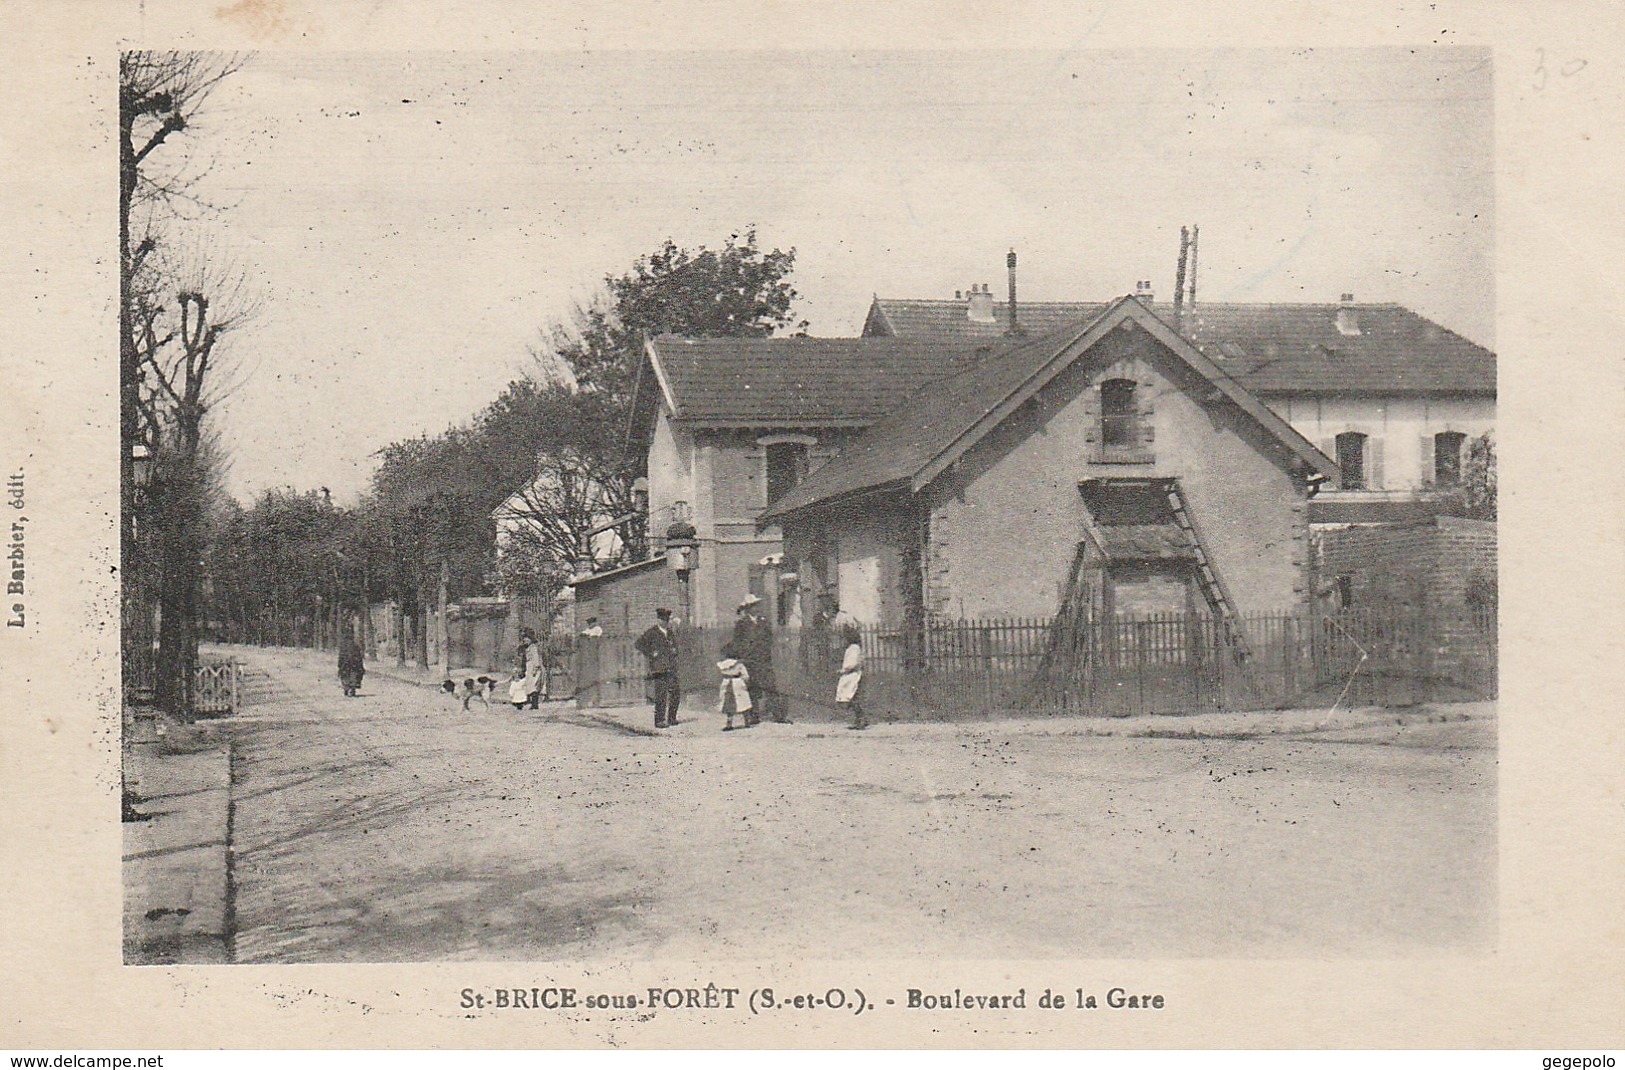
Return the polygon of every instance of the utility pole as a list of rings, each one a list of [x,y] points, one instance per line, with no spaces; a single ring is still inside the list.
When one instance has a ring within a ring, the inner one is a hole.
[[[1180,230],[1180,250],[1177,265],[1174,304],[1174,325],[1177,331],[1182,328],[1182,316],[1186,281],[1187,259],[1190,245],[1189,228],[1182,226]]]
[[[1190,307],[1194,312],[1197,302],[1197,254],[1199,231],[1199,226],[1192,225],[1190,244],[1190,274],[1189,281]]]

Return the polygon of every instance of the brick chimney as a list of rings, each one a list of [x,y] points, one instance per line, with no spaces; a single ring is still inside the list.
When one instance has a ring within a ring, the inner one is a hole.
[[[1363,334],[1359,325],[1358,310],[1354,303],[1354,295],[1350,293],[1342,293],[1336,315],[1336,326],[1339,334],[1346,336],[1358,336]]]
[[[1149,308],[1154,300],[1154,294],[1151,280],[1142,280],[1137,282],[1134,296],[1143,304]]]
[[[977,285],[973,285],[970,291],[967,309],[967,315],[970,322],[981,324],[994,324],[996,320],[993,310],[993,300],[988,283],[984,283]]]

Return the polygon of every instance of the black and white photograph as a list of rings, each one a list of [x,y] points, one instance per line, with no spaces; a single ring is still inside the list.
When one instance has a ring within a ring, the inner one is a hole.
[[[1083,54],[302,55],[129,51],[119,66],[128,479],[124,604],[128,961],[375,962],[656,955],[1255,956],[1494,949],[1497,580],[1491,58],[1485,50],[1136,50]],[[229,841],[171,854],[167,835],[231,806]],[[224,860],[231,899],[186,898]]]
[[[1488,1026],[1290,1027],[1294,967],[1352,986],[1367,963],[1405,980],[1348,1008],[1375,1018],[1444,975],[1499,985],[1542,926],[1525,839],[1578,846],[1542,800],[1526,752],[1559,769],[1586,738],[1538,733],[1547,681],[1609,707],[1610,675],[1519,678],[1563,641],[1500,608],[1502,582],[1539,602],[1540,574],[1503,559],[1497,460],[1509,440],[1509,501],[1523,507],[1602,458],[1601,442],[1518,458],[1519,436],[1559,436],[1570,421],[1515,385],[1543,365],[1516,251],[1535,225],[1506,94],[1584,93],[1603,56],[1483,34],[1172,34],[1157,4],[1073,14],[1051,34],[1010,29],[1023,9],[967,8],[952,44],[824,33],[756,42],[711,11],[654,46],[501,34],[343,38],[283,3],[243,0],[191,35],[135,27],[80,63],[95,166],[69,196],[100,200],[78,242],[104,284],[95,376],[55,368],[74,404],[35,406],[6,468],[11,546],[8,675],[71,626],[45,585],[69,538],[32,515],[71,515],[71,492],[25,435],[99,426],[69,457],[98,481],[79,518],[92,540],[78,655],[52,668],[78,695],[26,683],[27,705],[78,703],[18,748],[94,741],[97,844],[63,838],[95,900],[99,969],[185,1004],[260,1003],[241,1042],[273,1045],[279,1006],[329,1046],[356,1013],[375,1044],[502,1035],[505,1043],[643,1044],[681,1026],[703,1047],[739,1043],[751,1024],[830,1044],[1090,1046],[1174,1019],[1187,1046],[1218,1007],[1254,1006],[1289,1047],[1535,1043]],[[1508,552],[1571,564],[1581,523],[1549,507],[1508,531]],[[1596,354],[1552,374],[1588,413],[1617,400],[1618,371]],[[1580,263],[1541,286],[1552,315],[1584,312],[1596,282]],[[1618,820],[1619,777],[1583,789],[1591,751],[1567,786]],[[1621,869],[1615,843],[1599,842],[1585,889]],[[20,807],[47,838],[62,819],[42,799]],[[1545,609],[1602,631],[1550,584]],[[1598,560],[1594,593],[1617,589],[1618,560]],[[1592,509],[1617,507],[1619,477],[1604,474]],[[1216,968],[1271,976],[1251,995]]]

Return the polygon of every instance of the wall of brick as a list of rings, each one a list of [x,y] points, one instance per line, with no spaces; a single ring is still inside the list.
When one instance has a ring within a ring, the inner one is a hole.
[[[1440,516],[1432,523],[1408,527],[1373,526],[1327,531],[1320,536],[1319,586],[1325,587],[1347,576],[1354,606],[1396,606],[1434,610],[1460,610],[1468,607],[1470,587],[1493,584],[1497,558],[1497,529],[1494,522]]]
[[[693,577],[691,617],[700,626],[730,623],[740,600],[750,591],[751,570],[767,557],[783,552],[783,544],[778,527],[757,528],[755,521],[766,505],[764,448],[756,440],[773,432],[767,429],[700,431],[692,437],[693,481],[685,488],[700,543],[700,567]],[[813,467],[823,462],[851,433],[837,430],[818,429],[809,454]],[[676,493],[656,488],[656,453],[651,451],[651,507]],[[681,447],[688,433],[677,428],[674,439]],[[653,534],[662,537],[665,528],[658,525]]]
[[[635,566],[576,586],[576,617],[584,622],[588,616],[597,616],[607,636],[638,635],[655,622],[655,609],[663,606],[681,613],[682,593],[676,575],[662,560]]]

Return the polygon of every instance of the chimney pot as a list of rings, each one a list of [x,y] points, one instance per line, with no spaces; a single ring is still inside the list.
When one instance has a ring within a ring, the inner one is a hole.
[[[967,309],[967,316],[970,322],[981,324],[992,324],[996,322],[993,310],[992,296],[987,284],[982,284],[978,287],[974,285],[970,293]]]
[[[1336,314],[1336,326],[1340,335],[1347,336],[1358,336],[1362,334],[1359,323],[1358,312],[1354,302],[1354,295],[1350,293],[1343,293],[1340,298],[1339,307]]]
[[[1148,305],[1153,302],[1154,296],[1151,280],[1141,280],[1136,283],[1135,297]]]

